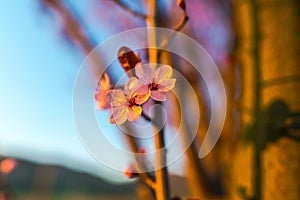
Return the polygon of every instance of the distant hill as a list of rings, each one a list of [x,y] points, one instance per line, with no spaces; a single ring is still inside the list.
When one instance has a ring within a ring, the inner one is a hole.
[[[68,169],[56,166],[34,164],[26,161],[18,160],[18,167],[8,175],[0,174],[0,199],[2,200],[1,195],[5,193],[9,196],[8,200],[97,200],[101,199],[110,200],[133,200],[138,199],[138,195],[143,196],[142,199],[146,200],[143,192],[147,192],[148,190],[142,187],[138,182],[134,182],[127,184],[111,184],[97,177],[92,176],[88,174],[78,172]],[[170,176],[170,186],[173,196],[189,197],[188,185],[185,178],[176,176]],[[138,187],[140,191],[136,191]],[[148,195],[147,199],[151,199]]]
[[[136,199],[136,183],[118,185],[105,182],[103,180],[84,173],[80,173],[64,168],[55,166],[43,165],[39,165],[24,161],[18,160],[18,166],[14,171],[7,175],[1,175],[1,181],[0,188],[1,192],[5,191],[9,193],[10,197],[9,199],[28,199],[32,200],[36,199],[40,200],[49,199],[85,199],[89,197],[88,199],[92,199],[96,196],[98,200],[101,195],[107,199],[114,199],[121,196],[130,199]]]

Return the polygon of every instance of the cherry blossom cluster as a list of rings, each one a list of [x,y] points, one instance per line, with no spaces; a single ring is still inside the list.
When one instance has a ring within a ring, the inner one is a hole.
[[[173,71],[172,67],[168,65],[164,65],[157,67],[154,65],[144,65],[140,62],[134,66],[136,77],[130,77],[130,78],[122,89],[110,89],[110,84],[108,76],[106,75],[99,81],[97,89],[95,94],[95,98],[99,109],[103,109],[111,107],[111,115],[110,122],[115,124],[120,125],[124,123],[128,120],[133,121],[137,120],[141,115],[143,111],[142,105],[148,101],[149,99],[153,99],[155,101],[166,101],[166,92],[167,92],[174,88],[176,79],[172,78]]]

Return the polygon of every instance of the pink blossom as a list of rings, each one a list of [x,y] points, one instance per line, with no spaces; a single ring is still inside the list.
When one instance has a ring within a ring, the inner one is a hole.
[[[135,68],[135,72],[137,77],[139,78],[139,81],[144,85],[138,90],[144,94],[145,94],[147,89],[150,94],[150,97],[155,100],[158,101],[165,101],[166,99],[166,94],[164,94],[174,88],[176,80],[177,79],[171,78],[171,77],[173,73],[172,67],[168,65],[163,65],[157,68],[154,67],[156,66],[150,65],[143,65],[140,63],[138,63]]]
[[[141,105],[148,100],[149,96],[149,94],[148,93],[144,93],[138,89],[141,88],[141,85],[137,78],[133,77],[125,84],[124,91],[119,89],[115,90],[111,90],[106,94],[110,96],[111,102],[111,106],[112,112],[110,122],[119,125],[123,124],[126,120],[133,121],[137,120],[141,115],[142,111],[142,109]]]

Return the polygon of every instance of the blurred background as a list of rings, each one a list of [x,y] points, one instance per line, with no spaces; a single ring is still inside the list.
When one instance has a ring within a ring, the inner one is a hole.
[[[296,0],[186,0],[186,13],[190,19],[179,30],[198,42],[205,48],[220,70],[225,85],[227,97],[227,116],[221,137],[213,151],[206,158],[199,160],[197,153],[206,131],[210,116],[210,97],[207,91],[207,86],[189,63],[169,53],[164,53],[163,61],[173,66],[188,79],[197,95],[202,120],[199,126],[198,135],[195,141],[180,160],[170,167],[170,185],[172,197],[210,199],[300,199],[300,147],[299,143],[300,113],[300,36],[300,2]],[[147,0],[89,0],[85,1],[65,0],[14,0],[1,2],[0,11],[0,188],[0,200],[15,199],[152,199],[148,188],[136,179],[128,179],[122,172],[109,168],[98,162],[85,150],[78,137],[73,119],[72,102],[73,84],[78,70],[84,59],[94,47],[114,34],[131,29],[146,26],[145,18]],[[157,0],[158,26],[173,29],[179,24],[185,11],[173,0]],[[115,142],[121,146],[127,146],[127,142],[117,138],[119,132],[109,124],[108,119],[105,128]],[[176,114],[170,115],[172,127],[176,128],[179,122],[175,100],[171,98],[169,107]],[[116,161],[125,169],[129,166],[131,158],[120,158],[116,156]],[[99,120],[108,118],[109,110],[99,112]],[[147,61],[147,51],[141,51],[141,58]],[[116,62],[114,67],[122,74],[122,67]],[[104,148],[102,154],[112,157]],[[188,134],[189,130],[185,130],[183,134]],[[97,78],[91,74],[91,79]]]

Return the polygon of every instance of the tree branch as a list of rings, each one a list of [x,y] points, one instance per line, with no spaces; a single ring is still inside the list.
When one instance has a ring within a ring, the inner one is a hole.
[[[76,15],[70,4],[67,6],[60,0],[41,0],[41,2],[55,13],[61,17],[62,21],[63,28],[72,42],[86,55],[87,55],[92,51],[95,46],[96,45],[94,40],[88,32],[81,19],[80,19],[78,15]],[[95,55],[91,55],[92,57],[91,62],[92,69],[97,78],[100,76],[99,69],[100,66],[101,68],[101,62],[99,57]]]
[[[147,15],[144,14],[132,9],[126,4],[123,1],[119,0],[113,0],[113,2],[117,4],[120,7],[131,14],[135,16],[140,18],[145,19],[147,18]]]
[[[161,49],[168,45],[168,44],[173,38],[176,32],[181,31],[182,29],[186,24],[189,19],[189,18],[186,12],[185,11],[181,19],[178,24],[174,27],[173,31],[165,38],[164,39],[160,44],[159,47]]]
[[[155,160],[155,169],[156,186],[155,184],[156,198],[158,200],[169,200],[170,198],[169,186],[168,177],[168,173],[166,165],[166,156],[164,146],[165,148],[164,133],[164,128],[158,129],[164,126],[156,126],[162,123],[161,113],[155,112],[153,123],[154,139],[156,153]],[[155,48],[149,48],[149,59],[150,63],[159,63],[158,53],[157,46],[157,41],[155,29],[149,29],[147,33],[148,35],[148,45]],[[146,4],[148,11],[148,16],[146,22],[148,27],[156,27],[157,2],[157,0],[148,0]]]

